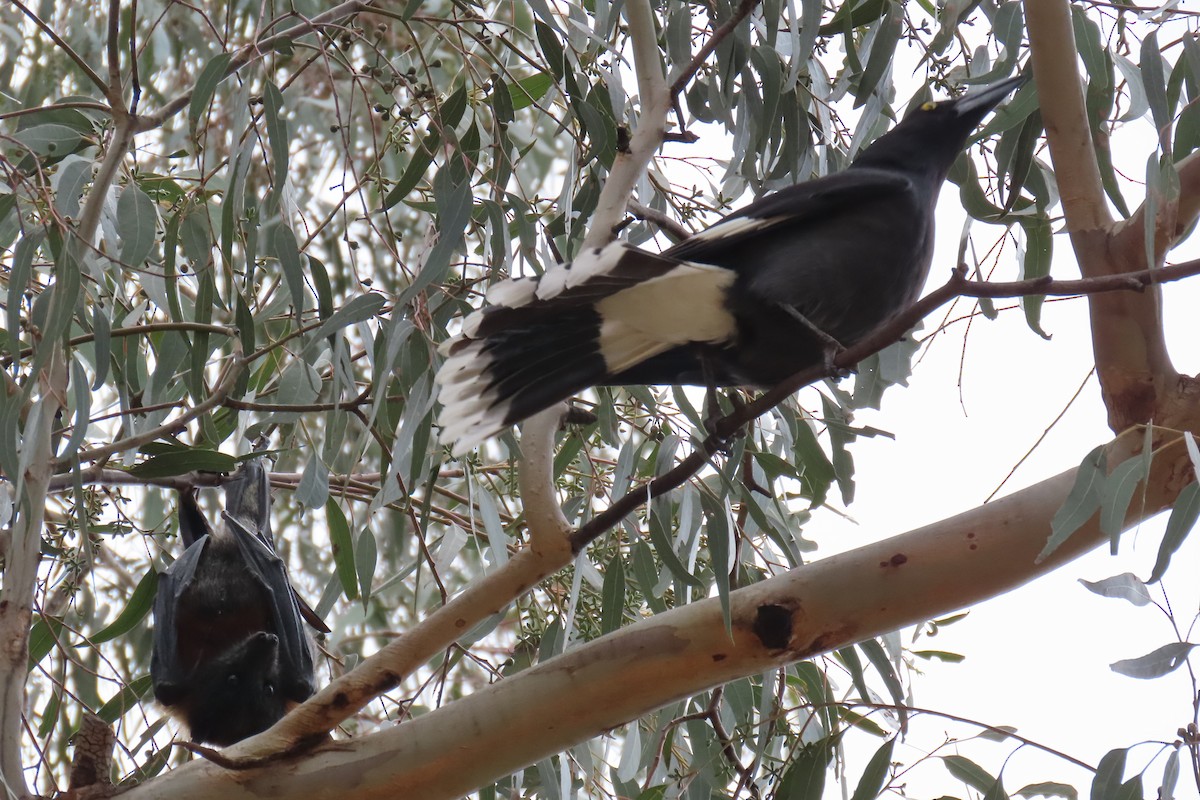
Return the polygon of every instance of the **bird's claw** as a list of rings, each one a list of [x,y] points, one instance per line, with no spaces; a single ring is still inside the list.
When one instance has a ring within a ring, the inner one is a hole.
[[[744,426],[739,426],[732,431],[726,434],[719,433],[720,424],[725,418],[716,394],[715,387],[710,386],[706,402],[706,412],[704,420],[704,427],[710,438],[714,440],[716,451],[726,456],[730,455],[734,442],[745,435]],[[735,413],[745,407],[739,392],[733,388],[727,395]]]

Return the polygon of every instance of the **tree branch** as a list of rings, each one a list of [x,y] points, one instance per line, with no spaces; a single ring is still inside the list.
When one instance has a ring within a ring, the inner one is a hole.
[[[15,6],[41,30],[60,49],[65,53],[94,85],[107,97],[108,93],[108,87],[104,81],[79,54],[44,21],[20,0],[10,0],[11,4]]]
[[[671,216],[632,199],[628,204],[628,211],[637,218],[651,223],[665,231],[676,241],[682,241],[691,237],[693,233],[689,228]]]
[[[231,75],[279,45],[290,42],[325,25],[336,23],[369,9],[376,4],[376,0],[349,0],[309,19],[304,20],[281,32],[244,46],[234,52],[222,77]],[[194,91],[194,87],[172,99],[155,114],[138,117],[138,132],[145,131],[159,127],[169,118],[189,105]]]
[[[1105,200],[1083,96],[1070,12],[1066,0],[1026,0],[1024,6],[1040,104],[1070,237],[1082,276],[1090,278],[1157,266],[1146,262],[1145,228],[1126,225],[1118,241],[1114,241],[1114,224]],[[1138,296],[1125,293],[1089,298],[1089,307],[1095,364],[1111,428],[1115,431],[1153,420],[1161,423],[1178,400],[1180,378],[1169,357],[1163,329],[1161,293],[1154,288]],[[1156,243],[1155,253],[1165,252],[1165,244]]]
[[[1200,152],[1193,152],[1175,165],[1180,181],[1180,191],[1177,204],[1172,213],[1166,214],[1160,209],[1160,222],[1156,226],[1156,254],[1162,256],[1178,243],[1179,238],[1200,215]],[[1126,263],[1144,262],[1145,244],[1145,222],[1146,206],[1144,202],[1128,219],[1115,224],[1112,235],[1112,249],[1123,255],[1121,260]],[[1160,223],[1169,216],[1174,224],[1169,227]]]
[[[553,439],[567,406],[559,404],[530,418],[524,425],[519,479],[529,534],[529,543],[498,569],[469,585],[466,589],[347,674],[334,681],[267,732],[241,742],[222,752],[222,764],[242,769],[275,761],[280,754],[324,739],[326,733],[382,693],[394,687],[435,654],[447,648],[489,616],[502,612],[508,605],[545,578],[566,566],[574,556],[568,537],[571,527],[560,510],[553,480]]]
[[[741,0],[740,4],[728,20],[715,30],[713,34],[693,57],[689,64],[680,71],[671,81],[670,91],[672,99],[685,89],[690,81],[696,74],[719,44],[748,16],[761,0]]]
[[[299,793],[312,798],[399,796],[434,800],[456,798],[531,763],[639,717],[667,703],[723,683],[847,645],[973,604],[1014,588],[1081,555],[1105,540],[1095,516],[1041,564],[1035,562],[1050,533],[1050,521],[1075,482],[1074,469],[984,506],[913,531],[805,566],[730,594],[732,633],[726,628],[719,599],[710,598],[664,612],[583,645],[405,724],[346,743],[331,744],[270,774],[273,790],[281,795]],[[1148,482],[1134,494],[1145,501],[1129,511],[1124,524],[1129,527],[1167,507],[1194,474],[1181,436],[1156,452]],[[186,786],[220,786],[225,800],[256,797],[256,773],[232,776],[213,765],[197,760],[130,791],[127,800],[177,797]],[[1120,438],[1109,445],[1115,454],[1128,452],[1140,435]]]
[[[671,105],[671,98],[666,85],[657,38],[657,22],[648,0],[627,0],[624,9],[629,28],[641,105],[637,126],[631,137],[628,149],[617,153],[613,166],[605,182],[583,244],[584,248],[600,248],[612,240],[634,188],[661,143]]]
[[[1024,7],[1039,102],[1069,231],[1109,230],[1113,222],[1105,197],[1085,105],[1070,10],[1066,0],[1025,0]]]
[[[224,403],[227,396],[232,391],[245,364],[240,351],[241,346],[239,340],[233,340],[234,353],[233,360],[226,368],[210,396],[177,418],[144,432],[118,440],[107,445],[79,452],[72,457],[72,461],[77,460],[81,462],[103,462],[113,455],[133,449],[166,435],[176,433],[190,422]],[[69,464],[60,458],[55,463],[56,470],[64,468]]]
[[[643,485],[632,489],[571,534],[572,546],[577,552],[643,504],[681,485],[700,470],[737,430],[785,400],[801,388],[818,380],[835,377],[837,372],[855,367],[859,362],[902,338],[924,317],[942,305],[959,296],[1009,297],[1027,295],[1072,295],[1144,288],[1145,283],[1153,284],[1200,274],[1200,259],[1167,268],[1074,281],[1057,281],[1044,278],[993,284],[966,280],[964,269],[954,271],[950,280],[854,346],[844,349],[833,360],[833,368],[818,364],[800,372],[717,421],[712,432],[694,450],[671,469]]]
[[[570,562],[571,557],[642,504],[679,486],[700,470],[735,430],[774,407],[805,385],[831,374],[823,364],[802,372],[716,423],[716,431],[668,472],[624,495],[572,534],[561,515],[552,486],[550,465],[552,433],[562,415],[561,407],[543,412],[526,423],[521,479],[532,542],[498,570],[484,577],[349,673],[330,684],[269,731],[225,750],[225,764],[248,768],[275,762],[281,752],[293,751],[320,740],[323,735],[381,693],[392,689],[423,663],[482,621]],[[954,271],[951,280],[863,342],[842,352],[834,361],[838,368],[850,367],[905,335],[919,319],[957,296],[1005,297],[1026,294],[1073,295],[1088,291],[1111,291],[1141,287],[1147,282],[1179,279],[1200,273],[1200,259],[1163,270],[1079,281],[1028,280],[994,285],[966,280],[963,270]]]

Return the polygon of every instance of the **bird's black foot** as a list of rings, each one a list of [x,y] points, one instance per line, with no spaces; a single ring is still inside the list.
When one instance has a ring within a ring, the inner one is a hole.
[[[715,387],[710,385],[706,393],[706,407],[704,419],[704,424],[706,432],[717,441],[716,447],[718,452],[726,456],[730,454],[734,441],[744,435],[744,428],[740,426],[731,432],[723,435],[719,431],[720,423],[725,416],[720,404]],[[735,412],[740,410],[745,405],[739,391],[732,388],[726,395]]]
[[[824,331],[810,320],[793,305],[781,305],[783,309],[811,332],[818,340],[822,346],[823,365],[830,376],[837,381],[852,374],[850,370],[840,367],[836,363],[836,359],[846,348],[836,339]]]

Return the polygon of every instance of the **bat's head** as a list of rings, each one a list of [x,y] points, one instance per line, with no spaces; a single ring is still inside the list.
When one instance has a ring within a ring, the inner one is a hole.
[[[193,740],[223,746],[227,746],[267,729],[284,716],[287,704],[286,692],[281,683],[278,636],[265,632],[256,632],[221,654],[198,664],[186,688],[170,683],[155,688],[158,699],[181,715],[188,724]]]

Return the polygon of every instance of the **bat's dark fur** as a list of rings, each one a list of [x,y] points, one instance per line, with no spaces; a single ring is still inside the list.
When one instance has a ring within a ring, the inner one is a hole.
[[[279,720],[290,707],[308,698],[315,690],[311,644],[301,620],[301,604],[292,589],[283,564],[275,552],[270,526],[270,497],[266,471],[259,459],[246,462],[225,488],[226,508],[219,530],[211,529],[198,506],[194,490],[180,494],[179,512],[180,531],[186,550],[160,578],[154,609],[155,633],[151,671],[156,699],[188,724],[193,740],[226,746],[266,729]]]

